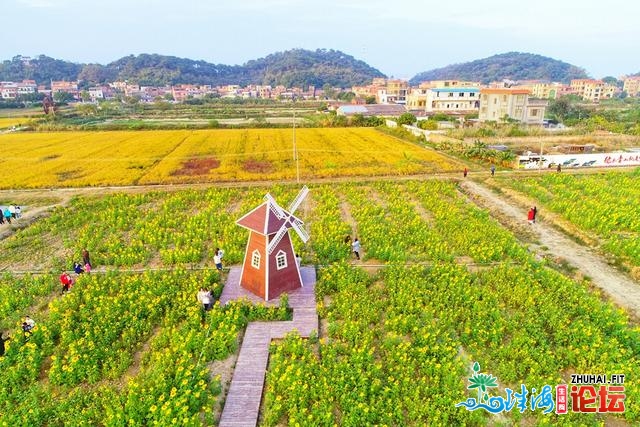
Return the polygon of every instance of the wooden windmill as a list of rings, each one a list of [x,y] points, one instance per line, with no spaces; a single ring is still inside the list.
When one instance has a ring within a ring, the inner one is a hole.
[[[283,292],[293,290],[303,286],[302,280],[289,232],[292,227],[303,242],[307,242],[309,238],[301,220],[293,215],[310,190],[305,185],[286,210],[279,206],[273,197],[267,192],[263,203],[239,219],[236,223],[250,231],[241,274],[240,285],[244,288],[266,300],[274,299]]]

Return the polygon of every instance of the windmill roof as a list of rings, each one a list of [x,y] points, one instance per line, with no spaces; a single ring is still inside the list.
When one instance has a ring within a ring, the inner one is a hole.
[[[236,221],[236,224],[255,232],[265,235],[276,234],[283,224],[286,224],[287,228],[291,228],[291,225],[286,221],[277,217],[269,207],[270,201],[266,201]]]

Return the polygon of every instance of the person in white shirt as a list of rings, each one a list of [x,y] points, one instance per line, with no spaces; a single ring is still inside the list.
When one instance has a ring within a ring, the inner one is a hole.
[[[217,248],[216,249],[214,256],[214,263],[218,271],[222,272],[223,268],[222,263],[222,258],[224,253],[221,249]]]

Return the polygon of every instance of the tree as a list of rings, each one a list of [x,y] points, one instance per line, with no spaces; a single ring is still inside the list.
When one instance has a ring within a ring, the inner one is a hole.
[[[74,96],[71,93],[63,91],[58,91],[60,92],[56,92],[53,96],[53,99],[56,104],[60,104],[67,103],[74,100]]]
[[[89,102],[91,99],[89,92],[85,90],[83,90],[82,92],[81,90],[80,96],[83,102]]]
[[[376,102],[376,97],[372,95],[365,97],[365,103],[368,104],[375,104]]]
[[[623,86],[623,82],[612,76],[607,76],[603,78],[602,77],[602,81],[607,84],[614,86],[621,87]]]
[[[438,124],[436,121],[432,120],[422,120],[418,122],[418,127],[425,130],[437,130],[438,128]]]
[[[366,126],[366,121],[363,115],[361,114],[355,114],[351,117],[350,124],[352,126],[357,127],[361,127]]]
[[[416,121],[416,116],[411,113],[408,112],[404,113],[399,117],[397,121],[398,125],[411,125],[415,123]]]
[[[85,117],[98,115],[97,114],[98,110],[98,107],[94,104],[89,103],[85,104],[76,104],[76,108],[79,113]]]
[[[323,91],[325,98],[330,99],[335,99],[336,95],[336,90],[329,84],[327,83],[323,85]]]
[[[562,124],[569,115],[571,110],[571,103],[567,97],[559,97],[561,98],[551,100],[547,109],[547,112],[550,117],[556,120]]]

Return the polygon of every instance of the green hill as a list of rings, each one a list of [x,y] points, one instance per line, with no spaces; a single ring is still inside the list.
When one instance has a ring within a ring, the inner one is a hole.
[[[275,53],[259,59],[249,61],[242,65],[226,65],[156,54],[144,54],[127,56],[105,65],[95,64],[79,64],[58,60],[41,55],[28,61],[19,56],[0,63],[0,80],[19,81],[25,79],[33,79],[40,83],[47,83],[51,80],[82,80],[85,85],[90,85],[118,80],[126,80],[144,85],[161,85],[183,83],[219,85],[230,84],[263,84],[306,87],[311,84],[321,88],[324,84],[339,87],[350,87],[354,85],[369,83],[373,77],[385,77],[380,71],[340,51],[320,49],[314,51],[298,49]]]
[[[445,67],[419,73],[410,80],[410,84],[417,85],[421,82],[431,80],[454,79],[473,81],[479,81],[483,83],[488,83],[492,81],[500,81],[504,79],[515,80],[544,80],[568,83],[571,79],[582,78],[588,78],[586,70],[571,64],[540,55],[516,52],[509,52],[469,62],[449,65]]]

